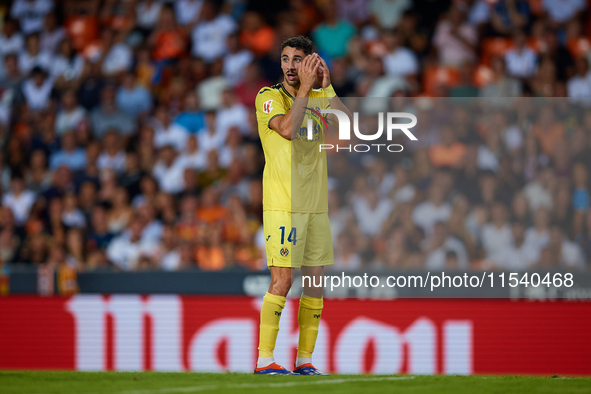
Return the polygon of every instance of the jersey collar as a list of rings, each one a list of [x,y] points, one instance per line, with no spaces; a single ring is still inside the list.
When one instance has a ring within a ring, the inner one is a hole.
[[[284,84],[285,83],[281,82],[281,88],[284,92],[289,97],[293,100],[295,100],[293,96],[285,89]]]

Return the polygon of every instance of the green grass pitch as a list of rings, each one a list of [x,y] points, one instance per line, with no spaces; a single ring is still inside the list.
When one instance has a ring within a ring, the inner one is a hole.
[[[224,393],[256,394],[269,393],[337,393],[341,394],[356,393],[448,393],[452,394],[469,393],[591,393],[591,379],[585,378],[506,376],[430,376],[344,375],[335,375],[328,377],[300,376],[256,376],[248,374],[161,373],[73,372],[0,372],[0,394],[7,394],[149,394]]]

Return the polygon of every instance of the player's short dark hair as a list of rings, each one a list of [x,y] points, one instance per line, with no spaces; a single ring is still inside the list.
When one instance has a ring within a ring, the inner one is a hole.
[[[281,46],[282,52],[285,47],[291,47],[303,51],[305,55],[311,55],[313,48],[313,42],[309,38],[299,35],[301,36],[292,37],[284,40]]]

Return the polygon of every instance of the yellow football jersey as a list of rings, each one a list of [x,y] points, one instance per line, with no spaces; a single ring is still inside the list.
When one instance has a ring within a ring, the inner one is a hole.
[[[280,211],[304,213],[328,213],[327,182],[327,164],[325,151],[320,151],[320,144],[324,144],[326,127],[326,115],[321,116],[318,110],[330,108],[329,100],[322,89],[311,90],[307,105],[300,110],[306,113],[299,131],[292,141],[286,139],[270,128],[270,123],[273,118],[286,114],[294,102],[293,96],[284,88],[283,83],[261,89],[256,98],[256,109],[259,134],[263,148],[266,162],[263,175],[263,211]],[[307,120],[312,118],[313,130],[313,138],[308,140]]]

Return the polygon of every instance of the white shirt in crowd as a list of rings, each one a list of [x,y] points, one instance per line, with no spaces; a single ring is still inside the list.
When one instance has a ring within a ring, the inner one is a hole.
[[[226,44],[227,36],[236,30],[237,26],[234,20],[229,15],[221,14],[211,21],[201,21],[195,28],[192,33],[192,55],[203,58],[206,62],[210,62],[225,54],[227,50]]]
[[[37,86],[32,79],[26,80],[23,84],[22,91],[26,101],[29,108],[33,110],[39,110],[44,109],[48,107],[50,101],[53,85],[53,81],[51,78],[47,78],[41,86]]]
[[[97,160],[97,167],[101,170],[107,169],[111,169],[115,170],[119,174],[125,171],[126,167],[126,156],[124,151],[118,151],[115,155],[111,156],[106,152],[102,152],[99,156]]]
[[[487,257],[491,257],[502,250],[511,247],[513,240],[510,224],[506,224],[499,228],[490,222],[484,226],[481,233],[481,242],[486,253]]]
[[[591,70],[584,76],[576,75],[569,79],[567,83],[567,95],[571,98],[569,101],[575,104],[581,104],[587,106],[591,105]]]
[[[52,56],[50,52],[42,50],[36,55],[32,55],[25,50],[24,50],[19,53],[18,62],[19,71],[24,75],[28,75],[33,68],[37,66],[41,67],[44,71],[50,71],[52,66]]]
[[[543,9],[547,11],[553,21],[560,22],[564,22],[570,19],[575,16],[578,12],[584,9],[586,5],[584,0],[543,0],[542,5]]]
[[[451,207],[449,203],[445,202],[439,206],[435,206],[431,201],[426,201],[417,205],[414,209],[412,215],[413,220],[419,228],[420,227],[428,235],[430,235],[436,222],[442,221],[446,222],[451,214]]]
[[[163,5],[161,1],[154,1],[149,5],[147,1],[143,1],[138,3],[136,7],[137,22],[139,27],[145,29],[151,29],[155,27],[159,19],[161,10]]]
[[[383,59],[385,73],[389,76],[402,77],[409,75],[418,73],[419,67],[416,55],[409,49],[405,47],[399,47],[392,52],[385,55]]]
[[[548,230],[544,230],[540,232],[537,231],[535,227],[531,227],[525,231],[525,243],[536,249],[540,251],[544,247],[549,243],[550,238],[550,234]]]
[[[522,133],[520,129],[517,125],[511,125],[501,132],[501,136],[505,145],[510,150],[520,149],[523,145],[523,137]]]
[[[176,18],[179,25],[185,25],[193,21],[200,13],[203,4],[203,0],[177,0],[174,4],[175,6]]]
[[[202,150],[198,150],[197,152],[193,153],[184,153],[178,157],[179,165],[181,165],[183,169],[190,168],[195,169],[201,171],[205,169],[207,165],[207,157],[206,153]]]
[[[175,271],[179,269],[181,261],[180,258],[180,253],[177,249],[170,251],[165,254],[164,255],[161,260],[161,268],[166,271]]]
[[[156,180],[157,180],[161,190],[173,194],[181,192],[184,188],[184,180],[183,176],[185,167],[183,167],[183,163],[177,159],[169,168],[161,161],[157,162],[153,167],[152,174]]]
[[[373,209],[365,198],[358,198],[353,201],[353,209],[360,229],[364,234],[372,236],[380,234],[382,229],[383,222],[388,218],[394,207],[393,202],[387,198],[380,199],[376,206]]]
[[[362,263],[360,256],[356,253],[352,253],[345,256],[339,253],[335,254],[335,264],[326,268],[342,271],[353,271],[361,269]]]
[[[64,27],[58,27],[52,31],[43,31],[40,38],[41,40],[41,48],[53,54],[56,50],[61,41],[66,37],[66,33]]]
[[[537,64],[537,57],[533,50],[528,47],[524,47],[520,52],[515,48],[509,50],[505,55],[506,67],[509,75],[519,78],[527,78],[532,76],[536,72]]]
[[[540,253],[540,250],[525,242],[523,242],[518,248],[513,244],[497,252],[489,258],[494,264],[494,265],[502,269],[509,270],[522,271],[526,270],[538,261]]]
[[[180,125],[175,123],[171,123],[167,128],[161,127],[157,127],[155,130],[154,143],[157,148],[160,148],[167,145],[172,145],[177,151],[181,151],[185,148],[189,133],[187,129]]]
[[[85,110],[82,106],[78,106],[71,111],[60,110],[56,116],[55,125],[56,132],[60,135],[66,132],[66,131],[76,129],[80,123],[85,119],[87,115]]]
[[[18,33],[14,33],[9,39],[5,34],[0,34],[0,57],[3,59],[6,54],[15,53],[20,53],[24,48],[24,40],[22,34]]]
[[[14,215],[16,224],[20,226],[20,225],[24,224],[28,217],[32,206],[35,200],[35,194],[29,190],[24,190],[19,196],[15,196],[12,192],[9,192],[4,195],[2,199],[2,205],[9,207]]]
[[[84,68],[85,60],[83,56],[78,54],[71,60],[66,58],[62,56],[57,56],[53,58],[52,64],[50,72],[53,78],[63,77],[66,81],[76,79],[80,77]]]
[[[228,53],[224,59],[223,72],[230,85],[234,86],[243,81],[245,70],[247,65],[251,63],[253,59],[253,55],[250,51],[246,50],[242,50],[234,54]]]
[[[410,184],[407,184],[396,191],[394,195],[394,200],[398,203],[409,202],[413,200],[415,196],[416,191],[414,185]]]
[[[584,269],[586,265],[584,256],[582,251],[578,244],[574,242],[564,239],[561,246],[560,263],[562,265],[571,268]]]
[[[198,133],[198,143],[201,150],[207,153],[212,150],[217,150],[221,149],[224,145],[226,136],[217,130],[215,132],[211,133],[207,128]]]
[[[478,149],[477,160],[477,164],[479,169],[484,170],[489,170],[497,172],[499,164],[497,155],[490,150],[487,146],[481,145]]]
[[[203,110],[216,109],[220,107],[222,103],[222,92],[230,85],[224,76],[217,76],[208,78],[201,82],[196,89],[196,91],[199,97],[199,101]]]
[[[227,136],[229,129],[235,126],[239,128],[242,134],[246,134],[249,130],[248,117],[248,111],[245,106],[239,103],[237,103],[228,108],[222,107],[217,111],[217,125],[218,130],[222,135]]]
[[[552,195],[543,187],[541,183],[536,180],[530,182],[525,186],[523,190],[524,194],[528,200],[531,212],[535,212],[539,207],[552,208]]]
[[[42,31],[45,15],[53,10],[54,4],[52,0],[15,0],[11,9],[11,17],[20,21],[20,26],[21,30],[25,35],[34,32]]]
[[[104,59],[102,70],[107,75],[116,73],[122,71],[128,70],[131,66],[133,61],[133,55],[131,50],[127,44],[121,43],[116,43],[111,49]]]
[[[84,215],[80,209],[75,209],[70,211],[64,211],[62,214],[62,221],[65,226],[69,227],[84,228],[86,225],[86,220]]]
[[[476,44],[478,39],[478,34],[472,25],[465,23],[459,26],[452,26],[451,22],[444,20],[439,23],[434,34],[434,44],[438,50],[440,63],[444,65],[455,66],[459,66],[466,62],[475,61],[475,53],[473,49],[469,47],[452,33],[452,28],[456,27],[460,36],[465,40],[472,44]]]
[[[443,245],[430,253],[425,262],[425,267],[430,270],[444,270],[446,261],[446,253],[452,250],[456,254],[459,269],[468,269],[468,259],[466,250],[462,242],[454,237],[449,236],[444,242]],[[428,240],[423,241],[427,242]]]
[[[141,240],[136,242],[131,242],[130,236],[130,232],[125,232],[120,236],[112,240],[108,246],[106,251],[108,259],[124,271],[129,271],[135,269],[141,256],[152,256],[157,250],[157,244],[153,242],[142,242]]]

